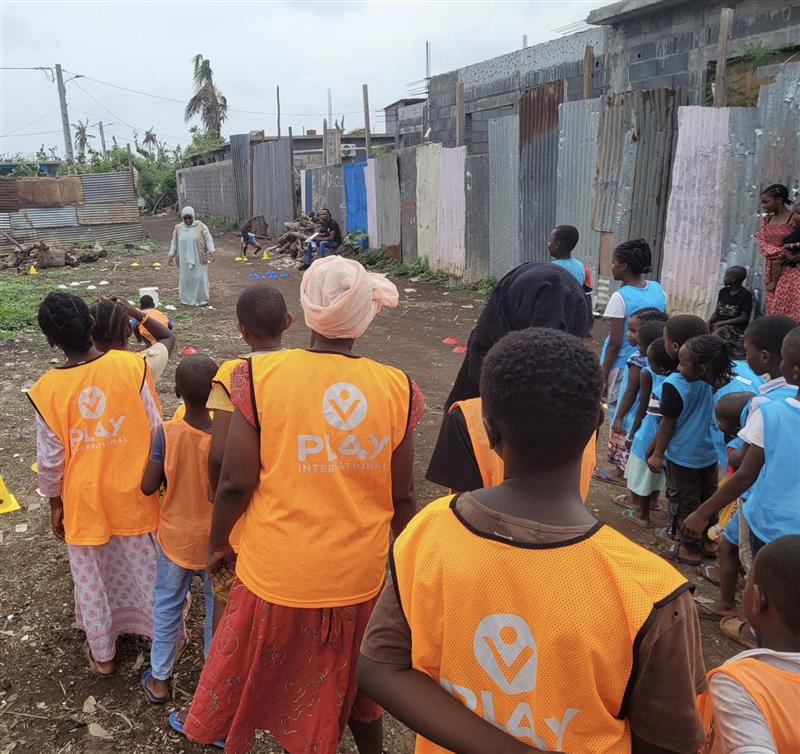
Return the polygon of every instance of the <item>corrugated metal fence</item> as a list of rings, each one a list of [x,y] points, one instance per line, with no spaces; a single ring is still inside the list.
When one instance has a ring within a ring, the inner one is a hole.
[[[250,183],[252,187],[250,202],[250,213],[247,218],[263,216],[268,225],[268,234],[275,236],[284,231],[284,223],[294,218],[293,181],[291,162],[291,146],[288,138],[282,138],[275,141],[264,142],[252,145],[250,160],[251,172]]]

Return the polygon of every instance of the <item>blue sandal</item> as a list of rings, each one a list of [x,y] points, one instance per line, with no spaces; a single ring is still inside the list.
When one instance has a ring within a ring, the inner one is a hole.
[[[169,694],[164,697],[158,697],[148,688],[147,683],[152,676],[152,669],[148,668],[143,673],[141,677],[141,685],[146,697],[151,704],[158,705],[166,703],[169,698]]]
[[[177,719],[177,711],[173,711],[168,714],[168,722],[171,728],[176,732],[185,737],[185,735],[182,722]],[[210,745],[224,750],[225,746],[225,739],[221,739],[210,744]]]

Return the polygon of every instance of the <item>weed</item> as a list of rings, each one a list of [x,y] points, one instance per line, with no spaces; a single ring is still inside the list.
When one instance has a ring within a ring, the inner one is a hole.
[[[239,230],[238,222],[225,218],[209,215],[199,215],[195,218],[204,223],[210,228],[218,229],[222,230],[235,231]]]
[[[489,276],[472,284],[464,286],[464,289],[470,291],[475,292],[487,298],[491,293],[497,281],[494,277]]]
[[[57,288],[60,276],[50,276],[46,279],[13,273],[3,273],[0,277],[0,341],[7,341],[18,337],[22,331],[36,327],[38,308],[44,297],[51,291]]]

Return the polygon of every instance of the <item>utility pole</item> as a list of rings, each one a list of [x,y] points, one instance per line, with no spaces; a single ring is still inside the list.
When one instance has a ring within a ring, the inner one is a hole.
[[[279,84],[276,88],[277,108],[277,135],[279,139],[281,135],[281,123],[280,100],[280,89]]]
[[[99,128],[101,143],[101,149],[104,160],[107,156],[107,153],[105,139],[104,135],[103,122],[99,120]]]
[[[55,68],[56,70],[57,84],[59,97],[61,116],[65,142],[65,154],[67,161],[74,162],[74,157],[73,146],[67,109],[66,94],[63,78],[62,69],[60,64],[56,64]]]
[[[370,122],[369,103],[368,86],[366,83],[362,85],[364,115],[365,141],[365,145],[367,158],[371,157],[371,139]]]
[[[730,37],[734,16],[733,8],[722,7],[720,14],[720,24],[715,76],[713,104],[716,107],[727,107],[727,61]]]

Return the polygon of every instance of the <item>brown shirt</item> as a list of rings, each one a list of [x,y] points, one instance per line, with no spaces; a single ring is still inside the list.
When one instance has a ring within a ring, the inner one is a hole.
[[[645,742],[678,752],[696,752],[705,739],[695,703],[696,695],[705,689],[705,671],[698,618],[691,592],[685,591],[670,602],[656,609],[653,622],[640,644],[633,664],[635,677],[628,710],[632,733]],[[390,576],[377,603],[362,643],[361,653],[370,660],[404,668],[411,667],[411,631],[397,598]],[[543,544],[566,541],[586,534],[592,526],[554,527],[499,513],[484,506],[469,493],[465,493],[455,502],[459,513],[474,529],[510,538],[519,543]]]

